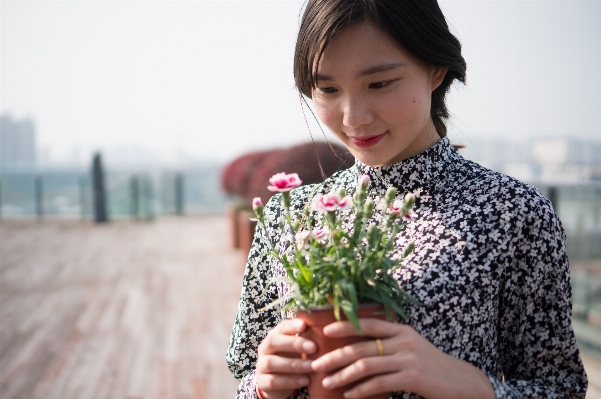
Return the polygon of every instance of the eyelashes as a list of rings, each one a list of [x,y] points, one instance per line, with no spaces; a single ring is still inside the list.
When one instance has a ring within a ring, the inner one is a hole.
[[[398,80],[399,79],[395,79],[391,80],[383,81],[371,83],[369,86],[369,88],[374,89],[380,89],[386,87],[392,83]]]
[[[321,87],[323,88],[318,88],[318,89],[321,93],[328,94],[334,93],[338,90],[332,87]]]
[[[380,89],[384,88],[388,86],[399,79],[391,79],[393,80],[388,80],[370,83],[368,86],[369,89]],[[334,87],[318,87],[317,89],[320,93],[327,94],[332,94],[338,92],[338,91],[339,90]]]

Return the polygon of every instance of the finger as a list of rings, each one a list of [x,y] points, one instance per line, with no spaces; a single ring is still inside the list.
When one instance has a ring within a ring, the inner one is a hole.
[[[312,353],[316,350],[316,346],[311,340],[298,336],[285,335],[272,330],[261,344],[259,348],[259,353],[262,355],[267,355],[285,352],[286,353]]]
[[[405,326],[399,324],[383,320],[371,318],[361,318],[359,322],[363,336],[382,338],[387,338],[395,335],[399,333],[399,328]],[[328,337],[341,337],[360,336],[359,332],[354,328],[350,322],[346,321],[332,323],[324,327],[323,332]]]
[[[309,379],[304,375],[296,375],[274,374],[257,374],[257,386],[263,391],[267,392],[271,390],[293,389],[300,388],[309,384]]]
[[[390,392],[398,389],[399,386],[404,386],[405,384],[403,373],[392,373],[390,374],[377,375],[357,385],[350,390],[344,393],[344,397],[347,399],[358,399],[372,396],[379,393]]]
[[[368,340],[348,345],[325,354],[312,362],[312,370],[324,372],[339,369],[352,363],[362,358],[377,356],[378,354],[377,346],[374,340]]]
[[[287,319],[278,324],[274,329],[274,330],[278,331],[283,334],[288,335],[294,335],[299,333],[305,330],[306,326],[305,322],[301,319],[297,318]]]
[[[399,369],[397,363],[393,357],[370,357],[359,359],[348,366],[328,377],[323,380],[323,386],[326,388],[331,389],[343,386],[373,375],[386,374]]]
[[[312,361],[308,360],[303,360],[299,358],[290,358],[272,355],[265,355],[267,356],[262,356],[258,359],[256,367],[257,371],[264,374],[282,373],[289,374],[304,374],[312,371],[311,365]]]

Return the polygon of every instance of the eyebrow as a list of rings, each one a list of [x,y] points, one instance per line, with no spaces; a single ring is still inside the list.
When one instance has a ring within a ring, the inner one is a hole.
[[[406,65],[403,63],[391,63],[387,64],[383,64],[370,67],[358,73],[356,77],[362,77],[381,72],[397,69]],[[335,79],[328,75],[324,75],[319,73],[317,73],[316,77],[317,81],[331,81]]]

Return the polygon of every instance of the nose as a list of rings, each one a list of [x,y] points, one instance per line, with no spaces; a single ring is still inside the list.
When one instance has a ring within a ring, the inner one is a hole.
[[[372,123],[374,119],[374,114],[368,102],[361,97],[349,96],[344,103],[343,116],[343,124],[348,127],[353,128],[357,128]]]

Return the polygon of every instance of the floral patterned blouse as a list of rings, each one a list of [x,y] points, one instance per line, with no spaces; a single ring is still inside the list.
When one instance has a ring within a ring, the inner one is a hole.
[[[358,177],[367,173],[371,179],[367,195],[373,198],[383,196],[389,186],[397,187],[399,200],[408,192],[414,192],[417,198],[414,210],[417,216],[398,236],[397,247],[400,252],[411,239],[415,242],[415,250],[407,259],[397,276],[405,290],[425,305],[408,308],[408,323],[442,351],[476,366],[489,376],[497,398],[584,398],[587,381],[571,325],[571,289],[563,228],[550,203],[536,189],[507,176],[494,172],[461,157],[446,137],[429,149],[399,163],[382,167],[371,167],[357,161],[353,167],[337,173],[319,185],[302,186],[292,191],[292,210],[302,210],[314,195],[344,188],[350,194],[354,193]],[[276,310],[261,309],[287,292],[286,284],[270,284],[276,277],[285,275],[282,266],[269,255],[264,231],[259,227],[247,263],[238,311],[226,359],[232,374],[240,380],[237,398],[255,398],[255,366],[258,346],[269,331],[288,315]],[[267,226],[273,242],[277,242],[279,251],[284,252],[294,242],[290,231],[280,232],[278,220],[282,213],[279,196],[275,196],[264,209],[271,221]],[[405,392],[393,392],[391,398],[416,398],[420,396]],[[306,389],[300,389],[294,398],[309,398]]]

